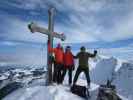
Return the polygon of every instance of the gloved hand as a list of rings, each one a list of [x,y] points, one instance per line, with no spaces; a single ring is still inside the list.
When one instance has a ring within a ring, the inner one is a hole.
[[[97,54],[97,50],[94,50],[94,54]]]
[[[46,41],[49,43],[47,44],[50,44],[50,40]]]
[[[75,65],[73,65],[72,68],[72,70],[75,70]]]

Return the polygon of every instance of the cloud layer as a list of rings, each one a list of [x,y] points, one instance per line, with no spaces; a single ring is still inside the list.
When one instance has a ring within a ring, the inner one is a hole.
[[[54,31],[65,34],[67,38],[65,42],[62,42],[66,45],[65,43],[70,43],[75,51],[79,50],[80,46],[84,45],[88,48],[105,48],[103,49],[98,49],[101,54],[117,56],[127,59],[132,59],[132,53],[133,31],[133,0],[0,0],[0,20],[1,18],[0,27],[0,61],[7,62],[13,62],[21,64],[46,64],[46,49],[46,45],[41,45],[47,41],[47,36],[37,33],[33,34],[28,30],[27,26],[31,21],[35,21],[37,24],[46,28],[48,27],[48,10],[51,6],[56,8],[55,20],[55,24]],[[54,43],[60,41],[57,39],[55,39]],[[114,49],[108,49],[112,47]],[[130,44],[130,46],[127,45]]]
[[[4,35],[8,38],[18,39],[28,41],[44,42],[46,40],[46,36],[45,38],[40,34],[36,36],[30,34],[30,33],[27,29],[27,25],[29,21],[34,20],[40,24],[40,23],[46,27],[47,27],[48,23],[48,17],[47,11],[49,7],[54,7],[58,10],[57,11],[55,19],[55,31],[62,33],[62,32],[66,34],[67,38],[66,42],[86,42],[103,41],[108,42],[116,41],[133,37],[133,27],[132,29],[133,23],[133,10],[132,12],[133,6],[133,1],[131,0],[22,0],[15,0],[9,1],[11,0],[7,0],[3,1],[0,1],[0,9],[1,7],[0,13],[2,14],[1,17],[3,21],[0,25],[1,26],[0,31],[4,30]],[[7,23],[6,26],[1,25],[4,23]],[[2,33],[0,36],[2,37],[3,35]],[[8,30],[5,28],[8,27]]]

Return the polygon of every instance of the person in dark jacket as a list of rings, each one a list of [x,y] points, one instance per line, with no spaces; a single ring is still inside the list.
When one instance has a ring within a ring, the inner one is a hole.
[[[69,46],[67,46],[64,54],[64,65],[62,77],[62,83],[63,81],[65,76],[67,71],[68,71],[69,81],[69,85],[71,85],[72,81],[72,72],[74,69],[74,59],[73,55],[71,51],[71,47]]]
[[[50,44],[49,42],[48,47],[49,52],[50,52],[54,53],[55,57],[54,66],[53,79],[53,81],[59,83],[57,84],[61,84],[62,79],[62,75],[61,72],[63,67],[64,61],[64,56],[63,58],[64,54],[64,53],[63,49],[59,43],[56,48],[52,48],[51,49]]]
[[[95,54],[93,54],[86,52],[86,50],[84,46],[83,45],[80,49],[80,52],[73,58],[77,58],[79,61],[79,65],[76,72],[73,82],[73,84],[74,86],[76,82],[80,73],[83,72],[84,72],[87,80],[88,87],[90,87],[90,81],[89,68],[88,62],[89,58],[94,57],[96,56],[97,52],[95,49],[94,53]]]

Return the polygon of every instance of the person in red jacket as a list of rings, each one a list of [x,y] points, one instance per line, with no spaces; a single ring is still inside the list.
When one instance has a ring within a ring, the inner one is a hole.
[[[61,72],[61,71],[63,68],[64,56],[63,58],[64,54],[63,50],[60,44],[59,45],[58,43],[56,48],[52,48],[50,47],[50,43],[48,43],[48,51],[54,53],[55,57],[54,71],[53,74],[53,81],[59,83],[57,84],[61,84],[61,78],[62,80],[61,75],[62,77]]]
[[[63,81],[65,76],[67,71],[68,71],[69,79],[69,85],[71,85],[72,81],[72,72],[74,69],[74,60],[73,55],[71,51],[71,47],[69,46],[67,46],[64,54],[64,65],[62,77],[62,83]]]

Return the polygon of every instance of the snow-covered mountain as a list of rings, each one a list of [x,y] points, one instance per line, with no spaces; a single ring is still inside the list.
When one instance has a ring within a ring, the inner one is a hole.
[[[113,82],[116,86],[118,90],[119,93],[125,96],[131,100],[133,100],[133,64],[128,62],[125,62],[124,64],[123,62],[120,68],[116,73],[116,76]]]
[[[104,84],[106,83],[108,79],[112,80],[112,84],[116,85],[118,93],[119,93],[123,95],[131,100],[133,99],[133,86],[132,88],[133,80],[133,66],[132,62],[122,60],[114,58],[115,57],[105,58],[105,57],[101,59],[96,62],[96,64],[92,64],[96,66],[93,66],[93,67],[90,73],[92,82],[96,83],[97,84]]]
[[[101,56],[96,59],[90,60],[90,72],[91,80],[93,83],[100,84],[104,84],[106,83],[108,79],[112,81],[112,84],[116,85],[118,92],[118,93],[123,95],[130,100],[133,100],[133,85],[132,87],[133,81],[133,66],[132,62],[127,61],[119,59],[112,57],[107,57]],[[80,78],[85,79],[84,74],[82,74],[81,73]]]
[[[92,82],[96,83],[97,84],[104,84],[106,83],[108,79],[112,80],[112,84],[116,85],[118,93],[123,95],[130,100],[133,100],[133,85],[132,87],[133,81],[133,66],[132,62],[126,61],[125,61],[111,57],[112,58],[105,58],[101,59],[97,62],[95,63],[97,64],[92,64],[96,66],[91,70],[91,72],[90,73]]]
[[[133,80],[133,65],[132,63],[123,61],[124,60],[117,59],[113,57],[107,57],[99,56],[101,57],[97,57],[97,59],[90,60],[90,74],[92,83],[91,85],[91,89],[89,90],[93,91],[91,93],[92,97],[91,100],[95,100],[99,85],[102,84],[106,84],[107,80],[110,79],[114,85],[116,85],[117,90],[119,94],[124,96],[123,99],[124,100],[133,100],[133,90],[132,86]],[[61,85],[57,86],[57,85],[46,87],[45,85],[44,87],[45,77],[36,78],[36,74],[34,78],[33,72],[37,70],[33,69],[27,70],[26,69],[22,70],[15,69],[11,72],[17,73],[14,76],[15,80],[16,79],[15,77],[19,78],[19,77],[23,72],[24,78],[20,81],[23,82],[25,84],[24,87],[17,90],[13,92],[3,99],[5,100],[39,100],[37,99],[44,100],[45,97],[45,100],[67,100],[71,99],[76,100],[83,100],[83,99],[71,93],[70,90],[69,86],[65,85],[67,84],[67,80],[65,80],[64,85]],[[85,85],[86,85],[86,80],[84,76],[84,74],[81,74],[78,80],[78,84]],[[5,74],[1,74],[1,78],[2,80],[2,76]],[[127,97],[129,99],[126,99]],[[67,79],[66,77],[65,79]],[[125,96],[126,98],[124,98]],[[12,96],[12,99],[11,98]]]

